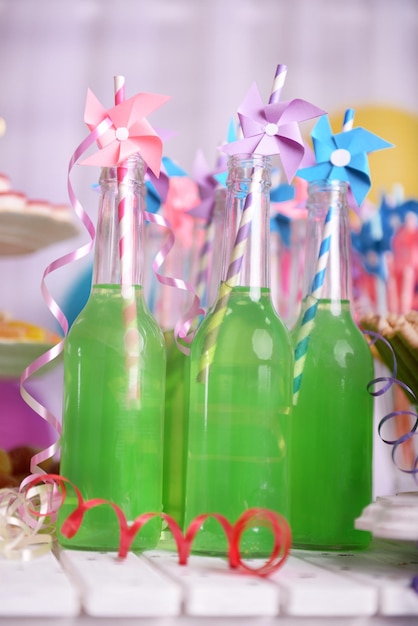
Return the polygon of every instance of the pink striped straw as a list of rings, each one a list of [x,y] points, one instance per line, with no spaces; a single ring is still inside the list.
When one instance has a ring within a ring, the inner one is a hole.
[[[140,395],[138,375],[139,369],[139,335],[137,323],[137,310],[133,282],[134,233],[133,212],[127,194],[126,178],[128,170],[125,162],[117,167],[118,197],[119,252],[120,264],[120,274],[121,292],[123,300],[124,343],[126,367],[128,375],[128,402],[139,404]],[[119,75],[114,77],[115,106],[125,101],[125,77]],[[121,140],[126,139],[128,130],[120,127],[116,131],[116,137]]]
[[[233,288],[239,284],[239,278],[250,232],[254,213],[258,205],[258,201],[263,172],[262,168],[258,167],[253,170],[238,229],[236,236],[225,283],[222,284],[217,303],[214,310],[214,314],[209,322],[197,379],[201,382],[205,380],[209,368],[214,358],[218,334],[227,309],[230,294]],[[269,105],[279,101],[287,72],[287,66],[279,64],[276,69],[272,88],[269,99]],[[267,123],[269,134],[276,134],[278,130],[275,123]]]

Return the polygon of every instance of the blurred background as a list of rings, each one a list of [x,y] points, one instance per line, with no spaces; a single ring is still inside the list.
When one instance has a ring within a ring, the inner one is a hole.
[[[363,126],[395,144],[395,148],[370,157],[373,187],[369,199],[378,203],[381,194],[391,194],[396,184],[406,198],[418,198],[417,158],[418,134],[418,84],[416,68],[418,56],[418,0],[209,0],[0,0],[0,116],[6,124],[0,140],[0,171],[10,178],[12,189],[24,193],[29,199],[43,199],[56,204],[68,204],[67,177],[68,165],[73,152],[88,133],[82,117],[88,87],[107,108],[113,106],[113,75],[125,75],[127,97],[143,90],[169,95],[172,99],[149,118],[152,124],[175,133],[166,143],[163,151],[190,173],[197,150],[202,149],[209,163],[215,163],[218,145],[225,140],[229,123],[253,80],[267,101],[277,63],[287,64],[288,72],[282,99],[303,98],[328,111],[335,132],[339,131],[345,107],[356,108],[355,125]],[[46,266],[89,240],[81,226],[79,235],[60,243],[54,242],[29,255],[0,257],[1,294],[0,309],[14,316],[56,331],[56,323],[42,297],[40,284]],[[94,222],[96,218],[97,196],[92,189],[100,174],[95,168],[76,166],[71,177],[75,192]],[[92,259],[85,259],[52,273],[47,280],[49,289],[58,302],[64,300],[70,286]],[[383,469],[380,478],[383,492],[387,487]]]

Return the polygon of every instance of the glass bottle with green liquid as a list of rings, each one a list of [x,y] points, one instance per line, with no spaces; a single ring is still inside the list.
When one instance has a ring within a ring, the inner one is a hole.
[[[235,155],[229,159],[221,280],[216,301],[197,330],[191,346],[190,365],[189,416],[186,469],[185,527],[200,513],[220,513],[233,523],[243,513],[251,507],[263,507],[288,516],[287,445],[292,393],[293,353],[289,332],[275,311],[271,299],[269,279],[269,198],[271,163],[270,157],[255,155]],[[196,552],[211,554],[225,554],[227,546],[223,530],[215,519],[209,517],[199,530],[192,548]],[[242,554],[250,557],[270,555],[272,547],[272,532],[260,523],[246,530],[240,544]],[[237,254],[242,254],[240,261],[236,263]]]
[[[91,294],[85,306],[73,324],[66,338],[64,354],[64,384],[61,474],[77,486],[84,499],[103,498],[120,506],[129,522],[144,512],[162,512],[162,460],[166,354],[163,334],[146,303],[143,290],[144,182],[144,162],[138,154],[127,159],[122,180],[116,167],[102,170]],[[67,495],[58,515],[58,539],[63,547],[94,550],[118,550],[119,528],[115,513],[110,506],[102,505],[88,511],[77,534],[68,540],[59,531],[62,523],[76,506],[75,496],[69,487]],[[156,546],[161,532],[161,519],[157,517],[145,525],[137,535],[132,545],[133,549],[148,549]],[[119,250],[120,230],[118,206],[122,196],[125,204],[125,214],[129,222],[130,246],[123,267]]]
[[[173,517],[181,527],[184,521],[185,477],[189,389],[190,363],[189,356],[180,350],[174,338],[174,330],[170,335],[166,334],[166,342],[168,335],[166,381],[164,433],[163,492],[163,501],[164,511]],[[220,187],[216,189],[213,213],[210,222],[205,230],[206,236],[203,245],[204,254],[197,261],[196,291],[199,296],[202,307],[209,308],[215,299],[219,284],[220,272],[220,256],[218,252],[217,244],[222,239],[225,216],[225,187]],[[177,320],[181,313],[178,307],[173,309],[173,313],[177,316]],[[202,261],[206,267],[202,268]]]
[[[370,540],[370,534],[355,529],[354,522],[372,499],[372,438],[373,400],[366,387],[373,377],[373,360],[367,341],[352,317],[351,298],[350,237],[347,202],[347,183],[333,180],[314,182],[309,184],[307,238],[304,280],[304,295],[301,312],[292,332],[295,349],[295,364],[294,395],[290,437],[290,523],[292,531],[292,545],[296,548],[326,550],[348,550],[365,548]]]

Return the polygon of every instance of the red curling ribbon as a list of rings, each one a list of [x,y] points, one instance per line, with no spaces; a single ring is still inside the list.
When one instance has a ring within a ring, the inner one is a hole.
[[[255,573],[260,576],[267,576],[281,567],[287,558],[291,547],[291,530],[285,518],[272,510],[260,508],[253,508],[244,512],[232,528],[233,532],[233,536],[230,545],[229,557],[231,566],[235,567],[239,567],[250,573]],[[257,568],[251,568],[242,560],[239,548],[241,537],[247,528],[260,521],[264,522],[267,526],[270,526],[274,541],[272,553],[265,564]]]
[[[392,449],[391,456],[396,468],[404,473],[411,474],[416,482],[418,482],[418,455],[416,456],[410,469],[403,468],[397,463],[396,454],[400,446],[413,437],[418,436],[418,414],[413,411],[393,411],[383,416],[379,422],[378,427],[378,433],[384,444],[392,445]],[[367,388],[368,392],[374,397],[379,397],[388,391],[393,385],[397,385],[406,391],[414,400],[416,405],[418,401],[412,389],[406,384],[396,378],[397,368],[397,362],[395,353],[389,341],[379,333],[369,330],[363,330],[363,335],[369,335],[372,339],[370,342],[371,346],[378,341],[382,341],[390,351],[393,360],[392,373],[388,376],[376,377],[368,383]],[[416,419],[410,430],[396,439],[387,439],[382,436],[383,425],[401,415],[410,415]],[[376,389],[376,385],[384,385]]]
[[[82,495],[78,488],[63,476],[56,474],[37,473],[30,476],[23,480],[19,488],[20,493],[27,496],[28,500],[32,499],[33,489],[36,485],[43,483],[51,484],[53,488],[53,497],[48,499],[48,507],[42,512],[27,506],[27,511],[33,516],[38,518],[47,516],[55,518],[58,510],[64,501],[66,496],[66,484],[69,484],[74,490],[76,494],[78,503],[77,508],[82,507],[83,501]],[[57,499],[57,487],[61,496]]]
[[[191,551],[193,542],[203,523],[209,518],[215,518],[222,527],[228,544],[228,561],[231,568],[240,569],[248,573],[264,577],[272,573],[282,566],[289,554],[291,545],[291,533],[289,525],[284,517],[273,511],[262,508],[253,508],[246,511],[239,517],[235,524],[231,524],[223,515],[215,513],[206,513],[196,516],[189,525],[185,533],[170,515],[159,512],[149,512],[138,515],[132,523],[128,523],[122,509],[116,504],[108,500],[96,498],[85,501],[80,491],[72,482],[62,476],[54,474],[38,475],[28,477],[27,489],[41,482],[46,482],[54,484],[61,490],[60,507],[66,497],[66,484],[73,488],[77,496],[77,506],[64,521],[60,529],[62,534],[69,539],[73,538],[81,527],[85,513],[89,510],[99,506],[111,506],[115,512],[119,523],[120,535],[118,557],[124,559],[127,555],[131,545],[136,535],[149,520],[158,517],[166,521],[167,525],[171,532],[176,545],[180,565],[186,565]],[[259,523],[270,526],[273,537],[273,548],[267,562],[257,567],[252,568],[243,561],[240,551],[240,541],[245,530]],[[57,512],[56,505],[54,509],[50,508],[47,512],[40,513],[33,510],[34,515],[51,515]]]
[[[186,291],[193,295],[193,302],[189,309],[181,319],[176,324],[174,330],[174,337],[177,345],[181,352],[187,355],[190,355],[190,345],[193,339],[194,333],[188,333],[195,319],[200,315],[205,315],[205,311],[200,305],[200,299],[191,283],[179,278],[164,276],[158,272],[174,244],[175,238],[172,226],[164,217],[156,213],[144,212],[146,220],[168,229],[168,238],[155,257],[152,266],[153,270],[158,281],[162,284]]]

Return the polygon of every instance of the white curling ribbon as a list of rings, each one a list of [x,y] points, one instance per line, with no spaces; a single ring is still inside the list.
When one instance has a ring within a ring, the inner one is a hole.
[[[5,488],[0,490],[0,555],[9,560],[16,560],[27,561],[45,554],[52,549],[53,537],[50,532],[44,532],[47,526],[45,518],[39,517],[40,522],[34,530],[23,520],[24,515],[30,517],[29,508],[34,506],[33,499],[13,488]],[[39,503],[39,512],[48,513],[48,490],[44,484],[44,489],[38,489],[31,494],[36,496]]]

